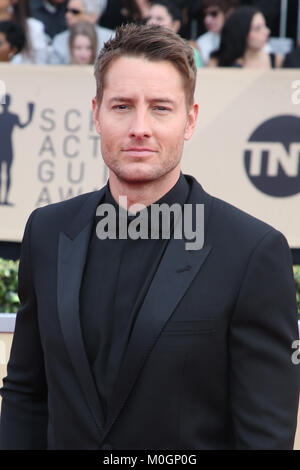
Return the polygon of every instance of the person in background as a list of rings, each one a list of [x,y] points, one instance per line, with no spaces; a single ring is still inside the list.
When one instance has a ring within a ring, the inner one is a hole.
[[[0,11],[0,20],[11,20],[18,24],[23,30],[25,34],[25,45],[21,52],[15,55],[12,62],[18,64],[43,64],[47,63],[49,50],[48,47],[49,41],[42,22],[34,18],[32,18],[29,4],[29,0],[0,0],[0,4],[6,5],[6,10],[2,8]]]
[[[100,50],[105,42],[114,36],[114,31],[100,26],[97,23],[103,11],[105,4],[102,0],[69,0],[67,5],[66,14],[66,21],[68,29],[54,37],[52,44],[52,52],[50,62],[52,64],[69,64],[71,60],[70,55],[69,42],[70,32],[70,28],[81,21],[87,21],[94,25],[97,36],[97,50]]]
[[[265,22],[265,18],[259,10],[253,7],[248,7],[244,6],[235,10],[226,21],[222,31],[220,48],[216,51],[212,53],[208,66],[251,68],[268,69],[282,66],[283,59],[281,55],[266,52],[265,47],[268,41],[270,31]]]
[[[154,0],[151,5],[146,23],[149,24],[157,24],[166,27],[170,29],[176,33],[179,33],[181,27],[182,21],[182,16],[181,12],[176,5],[175,5],[169,0]],[[203,65],[200,54],[197,48],[192,44],[191,45],[193,48],[194,53],[194,57],[197,68],[202,67]]]
[[[12,9],[11,2],[10,0],[0,0],[0,21],[9,21],[12,13]]]
[[[121,13],[124,19],[124,23],[141,23],[145,22],[149,14],[151,3],[149,0],[123,0],[122,3],[123,5],[121,9]]]
[[[122,24],[124,23],[124,18],[122,15],[122,6],[123,8],[122,0],[108,0],[107,3],[106,7],[98,22],[99,25],[114,30]]]
[[[212,52],[219,48],[222,29],[226,20],[238,5],[240,0],[203,0],[202,5],[203,19],[207,32],[197,38],[196,42],[202,58],[205,64],[209,61],[210,55]]]
[[[67,0],[30,0],[30,5],[33,17],[39,20],[44,24],[46,33],[51,39],[56,35],[63,31],[67,28],[66,22],[65,15]]]
[[[21,52],[25,46],[26,39],[25,34],[22,28],[18,25],[11,21],[0,21],[0,62],[10,62],[16,54]]]
[[[282,0],[240,0],[240,6],[251,6],[259,9],[264,16],[266,20],[267,25],[270,29],[270,35],[274,37],[279,37],[280,33],[280,24],[281,8],[281,4]],[[288,5],[288,11],[290,9],[291,5]],[[290,1],[291,2],[287,2],[291,4],[296,2]],[[289,37],[289,34],[286,36]],[[289,11],[288,12],[289,17]]]
[[[69,44],[70,48],[71,64],[76,65],[89,65],[94,63],[96,57],[97,51],[97,35],[94,27],[91,23],[87,22],[79,22],[74,25],[70,30],[70,35]]]

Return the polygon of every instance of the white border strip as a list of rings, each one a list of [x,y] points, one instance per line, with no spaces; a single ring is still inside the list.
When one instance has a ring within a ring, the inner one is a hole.
[[[15,328],[16,314],[12,313],[6,314],[8,313],[0,313],[0,333],[13,333]]]

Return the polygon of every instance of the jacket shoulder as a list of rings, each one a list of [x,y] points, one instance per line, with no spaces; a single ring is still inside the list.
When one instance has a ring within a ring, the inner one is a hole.
[[[101,190],[98,190],[80,195],[61,202],[53,203],[35,210],[34,219],[34,225],[38,226],[40,229],[44,227],[52,227],[63,230],[69,226],[85,205],[86,205],[88,211],[90,206],[97,205],[97,201],[99,201],[101,196]]]
[[[239,226],[241,231],[245,230],[250,233],[251,231],[262,234],[270,231],[274,231],[276,229],[274,227],[262,220],[230,203],[223,200],[215,196],[211,196],[214,214],[214,218],[215,217],[220,220],[221,223],[226,224],[230,223],[231,228],[236,230]]]
[[[271,232],[279,234],[279,231],[269,224],[263,221],[230,203],[208,193],[202,187],[194,177],[188,177],[192,179],[193,195],[193,201],[198,200],[204,203],[204,211],[210,212],[205,219],[207,226],[205,229],[207,235],[217,240],[221,239],[233,242],[237,244],[245,242],[251,245],[264,237],[267,233]]]

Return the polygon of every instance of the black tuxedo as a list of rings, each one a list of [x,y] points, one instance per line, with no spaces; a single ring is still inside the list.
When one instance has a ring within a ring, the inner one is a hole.
[[[232,206],[207,194],[193,177],[187,177],[191,188],[188,203],[205,205],[205,242],[202,250],[186,251],[185,240],[171,238],[139,311],[109,403],[107,421],[103,417],[101,405],[84,346],[79,317],[79,294],[95,212],[104,189],[34,211],[29,219],[25,230],[19,275],[20,295],[22,306],[18,315],[7,375],[2,390],[1,442],[3,448],[106,449],[292,449],[296,426],[299,386],[299,370],[292,362],[292,342],[298,338],[296,302],[290,252],[285,238],[278,231]]]

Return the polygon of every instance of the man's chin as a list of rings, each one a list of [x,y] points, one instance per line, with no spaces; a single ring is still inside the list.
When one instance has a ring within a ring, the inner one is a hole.
[[[139,173],[141,174],[128,174],[120,175],[121,177],[119,178],[128,183],[134,184],[141,183],[145,183],[153,181],[154,181],[158,178],[154,176],[156,175],[152,175],[144,173],[143,174]]]
[[[146,183],[154,181],[160,178],[165,173],[162,171],[156,170],[156,172],[154,168],[132,168],[128,169],[120,169],[114,172],[116,174],[117,178],[127,183],[133,184]]]

